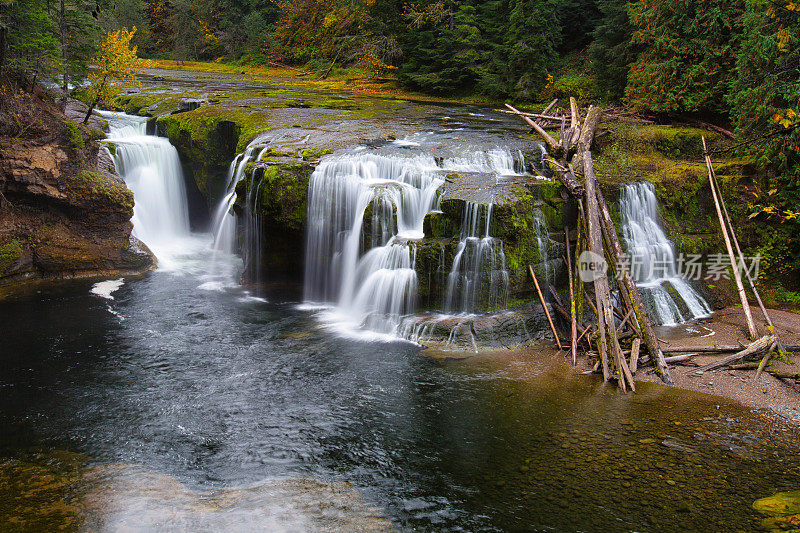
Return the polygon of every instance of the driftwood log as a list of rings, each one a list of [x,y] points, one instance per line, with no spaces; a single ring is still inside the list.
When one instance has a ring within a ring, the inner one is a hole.
[[[746,357],[756,355],[768,350],[771,351],[776,347],[777,339],[774,335],[767,335],[758,339],[742,350],[736,353],[704,366],[697,369],[695,373],[700,374],[738,361]]]

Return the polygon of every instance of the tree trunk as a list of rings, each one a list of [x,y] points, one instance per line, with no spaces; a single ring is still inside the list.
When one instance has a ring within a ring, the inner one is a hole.
[[[60,0],[60,33],[63,64],[63,84],[62,88],[64,93],[63,100],[63,107],[65,108],[69,93],[68,78],[68,66],[67,39],[66,35],[67,31],[66,23],[65,0]]]
[[[632,380],[629,381],[629,371],[622,355],[617,341],[607,272],[601,272],[597,268],[598,274],[593,281],[598,315],[599,348],[604,374],[604,379],[609,380],[611,373],[609,367],[608,357],[610,353],[616,371],[619,384],[623,391],[627,389],[626,382],[630,383],[632,390],[634,386]],[[595,190],[596,184],[591,153],[587,149],[582,153],[587,201],[587,210],[589,251],[595,254],[595,258],[604,258],[604,253],[598,202]]]
[[[633,311],[644,341],[653,360],[656,372],[665,384],[672,385],[673,383],[658,340],[651,323],[637,287],[628,270],[623,270],[620,284],[620,292],[627,303]],[[601,207],[601,221],[606,239],[609,244],[609,249],[612,253],[612,258],[616,261],[623,256],[623,251],[615,230],[614,225],[601,191],[597,189],[596,193]]]
[[[92,114],[94,109],[96,106],[99,100],[95,100],[89,107],[87,113],[82,122],[82,124],[87,124],[89,119]]]

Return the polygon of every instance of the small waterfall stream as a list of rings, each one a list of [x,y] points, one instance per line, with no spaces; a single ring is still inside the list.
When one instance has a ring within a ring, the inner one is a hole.
[[[659,221],[658,205],[653,185],[648,182],[640,182],[625,185],[620,191],[620,204],[623,237],[626,242],[631,265],[632,275],[641,289],[644,300],[660,323],[664,325],[672,325],[710,314],[712,310],[707,303],[678,272],[673,244],[667,237]]]
[[[460,240],[448,279],[444,308],[446,312],[470,313],[476,310],[480,302],[489,307],[502,307],[506,305],[508,293],[509,279],[502,242],[490,236],[491,218],[493,204],[483,204],[467,202],[465,207],[464,220],[462,224]]]
[[[167,258],[178,242],[189,236],[189,217],[184,180],[177,150],[164,138],[145,134],[146,118],[127,115],[120,113],[102,112],[110,126],[109,141],[115,145],[113,158],[117,170],[134,196],[133,234],[147,245],[160,260]]]
[[[214,238],[214,249],[234,254],[235,249],[237,222],[236,215],[231,210],[237,199],[236,186],[244,177],[247,164],[260,159],[263,154],[268,148],[260,145],[251,145],[242,153],[237,155],[232,161],[229,167],[226,178],[225,193],[215,209],[211,226]]]

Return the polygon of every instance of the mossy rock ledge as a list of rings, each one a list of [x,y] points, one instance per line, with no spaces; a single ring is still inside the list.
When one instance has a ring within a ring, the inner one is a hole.
[[[113,169],[113,165],[96,140],[97,135],[91,128],[67,118],[54,103],[37,95],[27,95],[31,122],[38,125],[17,136],[0,136],[0,265],[0,300],[29,286],[52,280],[103,277],[138,274],[154,267],[155,259],[146,247],[132,236],[133,195]],[[68,106],[68,113],[76,107]],[[75,118],[82,118],[78,111]]]

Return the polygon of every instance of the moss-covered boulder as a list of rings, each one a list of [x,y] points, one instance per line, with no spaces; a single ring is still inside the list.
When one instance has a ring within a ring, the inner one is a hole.
[[[185,175],[196,184],[198,189],[211,206],[224,193],[225,179],[230,163],[236,155],[242,126],[224,115],[207,108],[200,108],[195,111],[158,117],[155,122],[158,132],[166,136],[179,153]]]
[[[252,250],[245,254],[245,271],[249,282],[259,278],[261,273],[268,275],[271,280],[282,279],[301,281],[304,273],[304,256],[308,182],[313,169],[312,163],[303,160],[285,158],[281,161],[273,161],[258,163],[247,169],[247,177],[237,184],[237,202],[235,208],[238,214],[247,219],[253,213],[257,216],[260,234],[257,238],[259,246],[254,247],[252,242],[243,245],[259,252],[259,257],[253,257]],[[257,267],[262,272],[254,272]]]

